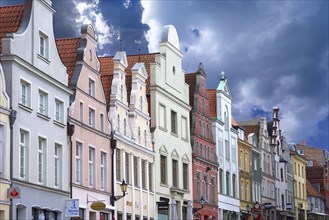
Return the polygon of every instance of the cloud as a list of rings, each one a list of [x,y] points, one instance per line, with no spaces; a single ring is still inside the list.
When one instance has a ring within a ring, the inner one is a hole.
[[[78,15],[75,19],[76,25],[80,28],[82,24],[91,24],[94,26],[98,42],[98,46],[101,50],[105,45],[111,44],[114,33],[113,29],[114,29],[113,25],[108,25],[107,21],[104,17],[102,12],[99,6],[99,0],[94,0],[90,3],[91,2],[81,2],[73,1]]]

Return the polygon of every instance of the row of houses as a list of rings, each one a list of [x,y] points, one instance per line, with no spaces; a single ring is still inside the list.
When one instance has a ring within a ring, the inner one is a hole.
[[[325,218],[329,201],[328,152],[319,149],[314,155],[324,155],[316,159],[306,145],[288,144],[286,133],[280,129],[279,107],[274,107],[271,119],[261,118],[237,123],[232,116],[232,95],[226,74],[222,71],[218,76],[218,85],[216,89],[207,89],[206,84],[207,74],[201,62],[194,73],[186,73],[182,68],[183,54],[180,50],[179,40],[176,29],[170,25],[163,27],[159,53],[128,55],[123,51],[116,52],[114,56],[98,57],[96,35],[91,25],[82,25],[80,38],[55,39],[53,32],[53,9],[51,0],[33,0],[21,5],[0,7],[0,73],[1,78],[0,145],[0,219],[65,219],[71,217],[78,219],[220,219],[316,219]]]

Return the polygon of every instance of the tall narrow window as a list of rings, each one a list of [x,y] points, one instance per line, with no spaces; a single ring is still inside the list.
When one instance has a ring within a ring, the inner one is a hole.
[[[140,111],[144,110],[143,109],[143,98],[144,97],[140,96]]]
[[[187,118],[183,117],[182,118],[182,132],[181,130],[182,134],[181,134],[183,139],[188,139],[188,138],[187,134],[188,136],[187,128]]]
[[[167,184],[167,157],[163,155],[160,156],[161,168],[160,166],[161,172],[161,183],[166,184]]]
[[[61,145],[56,143],[55,146],[55,152],[54,156],[55,162],[55,187],[59,187],[60,186],[61,176],[61,155],[62,147]]]
[[[40,32],[39,35],[39,54],[43,57],[47,59],[48,59],[48,37],[44,34]]]
[[[144,145],[146,148],[147,144],[147,133],[145,129],[144,131]]]
[[[145,160],[141,160],[141,164],[142,178],[142,188],[145,189],[146,189],[146,171],[145,167],[146,169],[146,164]]]
[[[123,94],[124,96],[123,92],[124,93],[123,89],[123,85],[121,85],[120,90],[120,100],[123,101]]]
[[[138,140],[138,143],[141,144],[141,130],[139,126],[138,128],[138,138],[137,136]]]
[[[202,196],[202,181],[201,172],[197,171],[197,199],[200,200]]]
[[[257,158],[254,158],[254,169],[256,172],[258,168],[257,165]]]
[[[38,140],[38,173],[38,183],[43,183],[44,179],[44,171],[46,166],[45,165],[45,158],[46,152],[45,154],[46,148],[46,139],[39,137]]]
[[[227,171],[226,176],[226,195],[230,195],[230,175]]]
[[[100,114],[100,129],[103,133],[104,131],[104,116],[101,112]]]
[[[166,129],[166,111],[165,106],[164,106],[160,104],[159,107],[159,127],[164,128],[162,129]]]
[[[83,102],[80,102],[80,122],[84,123],[83,122],[83,117],[84,111],[83,110],[84,106],[83,108]]]
[[[117,181],[121,181],[121,150],[117,148],[116,149],[116,179]]]
[[[149,191],[153,191],[153,164],[151,163],[149,163],[149,171],[148,169],[149,177]]]
[[[246,181],[246,201],[249,201],[250,199],[250,194],[249,191],[250,193],[249,187],[249,183],[250,182]]]
[[[229,121],[228,116],[226,111],[224,112],[225,126],[225,130],[228,131],[229,129]]]
[[[204,176],[204,199],[207,201],[209,201],[209,196],[208,198],[209,192],[209,187],[208,176],[206,173]]]
[[[222,194],[223,194],[223,171],[221,168],[219,171],[219,193]]]
[[[217,178],[213,177],[211,179],[211,203],[215,204],[216,202],[216,179]]]
[[[134,168],[134,183],[135,187],[139,187],[139,180],[138,176],[139,178],[139,174],[138,171],[139,173],[138,166],[138,158],[134,156],[133,164]]]
[[[5,158],[6,158],[5,148],[6,150],[5,136],[6,126],[2,124],[0,124],[0,178],[4,178],[5,174],[6,176],[7,174],[5,167],[5,163],[7,162]]]
[[[178,187],[178,161],[173,159],[172,162],[172,175],[173,185],[174,187]]]
[[[62,123],[64,123],[64,105],[63,101],[59,100],[60,99],[55,99],[55,121]]]
[[[106,172],[107,174],[106,168],[107,164],[105,163],[107,162],[106,159],[106,154],[105,152],[101,152],[100,168],[101,180],[101,190],[105,190],[106,189],[105,185],[106,181]]]
[[[171,111],[171,132],[175,134],[177,134],[177,113],[175,111]]]
[[[225,142],[225,150],[226,160],[230,160],[230,150],[229,143],[226,139]]]
[[[95,149],[91,147],[89,147],[89,151],[88,168],[88,173],[89,185],[90,187],[94,187],[94,182],[95,174],[94,176],[95,169],[94,165],[95,155]]]
[[[20,152],[19,167],[19,177],[22,178],[26,178],[26,161],[28,160],[27,155],[28,150],[29,134],[28,132],[21,129],[20,132],[20,149],[19,154]]]
[[[124,118],[124,135],[127,135],[127,125],[126,118]]]
[[[245,171],[248,172],[249,172],[249,155],[246,151],[245,153]]]
[[[81,158],[82,160],[82,144],[78,142],[76,142],[75,160],[75,171],[76,183],[80,184],[81,183],[82,167]]]
[[[31,84],[26,81],[25,81],[21,79],[20,82],[21,91],[19,92],[21,92],[20,97],[20,104],[25,105],[23,106],[31,107]]]
[[[129,153],[126,152],[125,157],[125,170],[126,176],[125,174],[126,182],[129,183],[130,183],[130,168],[129,164],[130,158]]]
[[[236,175],[233,174],[232,177],[232,187],[233,195],[232,195],[235,199],[236,195]]]
[[[117,131],[120,132],[120,116],[118,113],[117,118]]]
[[[38,111],[40,114],[48,116],[48,94],[45,92],[41,90],[39,90],[39,106]]]
[[[183,188],[186,190],[188,190],[188,186],[189,182],[188,181],[189,173],[188,164],[184,163],[183,164]]]
[[[94,128],[95,128],[95,110],[91,108],[89,108],[89,126],[90,126]]]
[[[95,81],[93,79],[89,78],[89,88],[88,93],[90,96],[95,97]]]

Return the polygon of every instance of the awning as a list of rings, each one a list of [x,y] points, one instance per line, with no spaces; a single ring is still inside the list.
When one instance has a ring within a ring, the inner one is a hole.
[[[307,214],[311,214],[323,216],[328,216],[328,214],[316,212],[310,212]]]

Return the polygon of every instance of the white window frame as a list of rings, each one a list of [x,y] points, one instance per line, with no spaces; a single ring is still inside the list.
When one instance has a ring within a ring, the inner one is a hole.
[[[64,101],[56,97],[55,98],[54,115],[54,120],[57,122],[64,124]],[[57,110],[57,105],[60,108],[58,109]]]
[[[62,169],[61,165],[62,159],[62,144],[59,143],[55,143],[54,151],[55,169],[55,179],[54,183],[55,187],[60,187],[61,183],[61,179]]]
[[[159,127],[165,130],[166,130],[166,107],[165,105],[160,103],[159,106]],[[161,109],[163,109],[163,113],[162,114]],[[162,123],[163,121],[163,125]]]
[[[20,147],[19,154],[20,159],[19,160],[19,178],[24,179],[28,176],[26,174],[27,168],[27,163],[28,157],[27,152],[28,154],[29,140],[29,133],[27,130],[21,129],[20,130],[19,143]],[[24,139],[22,142],[22,134],[24,134]]]
[[[182,139],[187,140],[188,140],[188,134],[187,130],[188,124],[187,124],[188,122],[186,117],[182,116],[181,119],[182,126],[181,127],[181,131],[182,129],[181,133]]]
[[[43,115],[48,116],[48,92],[47,92],[44,90],[39,88],[38,93],[39,94],[38,101],[38,113],[42,114]]]
[[[46,166],[47,144],[47,140],[45,137],[39,136],[38,137],[38,147],[37,154],[38,152],[37,163],[37,180],[39,184],[44,184],[45,180],[46,180],[45,175]]]
[[[102,113],[100,113],[100,129],[103,133],[104,131],[104,114]]]
[[[95,185],[95,148],[91,146],[89,146],[88,153],[88,186],[90,187],[94,187]]]
[[[49,56],[49,38],[44,32],[40,31],[39,32],[39,55],[48,60]],[[43,40],[43,44],[42,42]]]
[[[77,141],[76,140],[75,151],[75,181],[76,183],[81,184],[82,174],[82,156],[83,144],[81,142]]]
[[[29,108],[31,108],[32,104],[31,94],[31,90],[32,86],[30,82],[22,78],[20,80],[20,104],[21,104]],[[22,87],[25,86],[25,88]]]
[[[89,77],[88,86],[88,94],[93,97],[95,97],[95,80]]]
[[[106,152],[101,151],[100,160],[100,184],[101,182],[100,186],[101,190],[106,190],[106,184],[107,180],[106,182],[107,165],[107,156]]]
[[[91,127],[95,128],[95,116],[96,112],[94,108],[91,108],[89,105],[88,116],[88,125]]]

